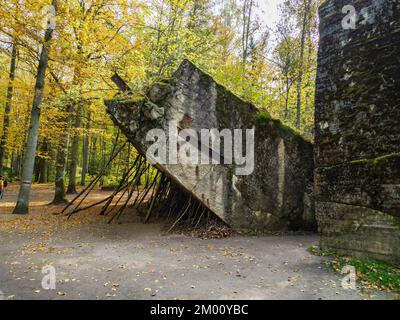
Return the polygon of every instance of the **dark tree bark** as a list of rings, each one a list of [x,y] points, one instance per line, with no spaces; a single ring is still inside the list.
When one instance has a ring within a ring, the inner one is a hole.
[[[76,113],[74,117],[73,133],[73,137],[70,157],[69,178],[68,188],[67,190],[67,194],[77,194],[76,185],[76,178],[78,163],[79,142],[80,142],[79,134],[78,130],[81,126],[81,114],[82,110],[80,104],[77,107]]]
[[[98,171],[100,171],[102,167],[103,168],[106,163],[106,143],[104,138],[102,135],[101,140],[101,144],[100,142],[101,148],[101,157],[100,166]],[[107,174],[107,172],[104,173],[106,174],[102,176],[99,183],[100,187],[103,187],[104,183],[105,177]]]
[[[89,173],[90,175],[94,175],[96,172],[96,159],[97,139],[95,135],[91,140],[91,144],[89,158]]]
[[[14,41],[11,58],[8,89],[7,90],[7,94],[3,119],[3,132],[1,137],[0,146],[0,174],[3,175],[4,173],[4,168],[5,148],[7,140],[8,135],[9,121],[9,114],[11,110],[11,107],[13,95],[14,84],[16,68],[17,54],[17,46]]]
[[[82,151],[82,167],[81,182],[81,186],[85,186],[86,184],[86,176],[88,172],[88,168],[89,164],[88,159],[89,161],[89,133],[90,127],[91,115],[89,111],[87,114],[86,131],[83,142]]]
[[[44,184],[48,182],[47,177],[47,161],[46,159],[42,157],[43,158],[39,158],[38,165],[38,180],[37,180],[39,184]],[[45,139],[41,147],[41,153],[46,154],[49,150],[48,141]]]
[[[13,155],[12,166],[12,175],[15,177],[19,177],[20,175],[20,171],[21,155],[18,153]]]
[[[34,167],[33,180],[36,184],[37,183],[39,179],[39,164],[40,158],[37,156],[36,155]]]
[[[70,124],[72,116],[72,112],[73,108],[72,104],[69,104],[66,108],[67,115],[65,121],[67,123],[67,127],[65,129],[64,136],[62,137],[61,144],[58,149],[57,154],[56,161],[55,184],[55,194],[53,199],[52,204],[58,205],[59,204],[63,204],[68,202],[65,189],[65,178],[66,166],[68,155],[68,149],[70,137]]]

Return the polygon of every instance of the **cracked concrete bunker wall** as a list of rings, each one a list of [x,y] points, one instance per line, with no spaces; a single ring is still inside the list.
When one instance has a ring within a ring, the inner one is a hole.
[[[399,264],[400,260],[400,0],[326,0],[320,9],[320,48],[318,65],[316,104],[316,132],[315,151],[316,169],[315,176],[316,214],[322,239],[321,244],[324,249],[331,249],[340,253],[383,260]],[[357,22],[354,29],[343,28],[342,21],[346,14],[341,13],[344,5],[352,5],[357,13]]]
[[[144,99],[131,96],[119,97],[106,102],[114,123],[119,126],[130,141],[144,155],[149,145],[144,141],[150,129],[157,128],[167,132],[171,121],[177,123],[180,129],[194,129],[198,132],[202,129],[255,129],[255,169],[252,175],[245,176],[235,175],[235,165],[157,165],[157,168],[166,174],[199,201],[235,229],[249,233],[266,233],[272,231],[277,231],[313,229],[316,225],[313,197],[313,177],[314,165],[312,144],[278,121],[271,118],[267,112],[258,110],[255,106],[240,99],[216,82],[211,77],[188,61],[184,61],[173,78],[160,82],[151,88]]]

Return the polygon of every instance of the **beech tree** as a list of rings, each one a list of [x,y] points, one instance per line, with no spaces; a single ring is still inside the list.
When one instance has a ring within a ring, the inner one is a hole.
[[[40,120],[41,108],[45,84],[46,72],[50,56],[51,43],[54,30],[54,26],[51,20],[55,18],[57,7],[57,0],[52,0],[53,12],[52,10],[47,28],[46,28],[44,40],[40,56],[39,64],[37,69],[36,82],[34,92],[34,98],[30,118],[30,122],[27,140],[22,168],[22,182],[18,196],[17,203],[13,213],[16,214],[27,214],[29,211],[29,199],[32,182],[37,145],[38,141]]]

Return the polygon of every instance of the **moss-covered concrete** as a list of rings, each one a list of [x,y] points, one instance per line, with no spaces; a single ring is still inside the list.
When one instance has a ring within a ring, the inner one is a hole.
[[[316,115],[315,158],[316,162],[315,179],[316,210],[323,247],[359,257],[369,257],[399,263],[400,231],[399,225],[400,207],[400,96],[399,84],[400,66],[398,59],[400,54],[400,2],[396,0],[356,0],[350,3],[344,0],[326,0],[320,9],[320,45],[316,94]],[[355,30],[342,28],[343,13],[342,8],[349,4],[353,5],[359,15]],[[360,13],[363,8],[368,12],[369,18],[365,19]]]

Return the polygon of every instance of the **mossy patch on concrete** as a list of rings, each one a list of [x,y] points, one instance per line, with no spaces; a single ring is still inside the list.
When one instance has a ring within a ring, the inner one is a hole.
[[[359,164],[371,166],[375,167],[384,165],[391,160],[398,158],[400,158],[400,152],[398,153],[394,153],[387,155],[382,156],[371,159],[364,159],[356,160],[349,163],[354,164],[356,165]]]
[[[122,96],[117,96],[113,99],[105,100],[105,104],[110,107],[124,106],[129,105],[133,105],[142,106],[142,105],[146,100],[143,96],[139,96],[121,95]]]

